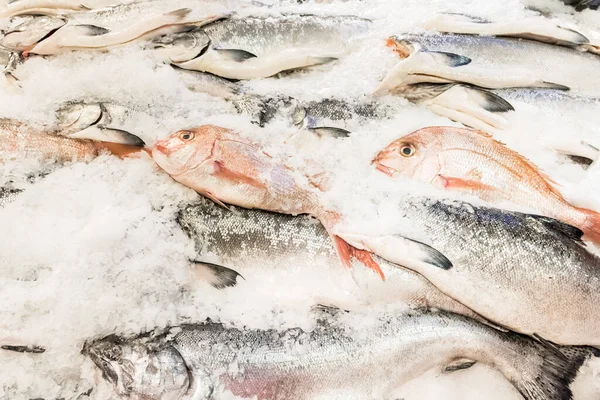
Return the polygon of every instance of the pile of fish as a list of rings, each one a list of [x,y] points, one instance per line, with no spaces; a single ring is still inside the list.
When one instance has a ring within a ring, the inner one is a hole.
[[[391,57],[401,58],[373,90],[357,98],[331,97],[321,101],[274,93],[267,95],[254,92],[247,81],[267,78],[286,86],[286,80],[300,75],[307,79],[335,69],[373,34],[373,20],[354,15],[268,14],[235,13],[224,1],[173,9],[167,1],[136,2],[97,9],[71,1],[15,0],[0,12],[5,26],[0,36],[0,52],[5,88],[18,91],[28,77],[21,67],[35,57],[51,57],[68,52],[110,51],[117,46],[147,52],[158,65],[169,64],[189,89],[221,99],[259,129],[287,126],[289,131],[275,145],[305,154],[326,141],[342,144],[366,126],[386,122],[398,111],[388,97],[397,95],[464,126],[428,126],[398,137],[361,166],[394,187],[408,181],[430,187],[433,196],[412,194],[392,199],[399,216],[392,229],[360,229],[329,200],[333,177],[317,165],[300,165],[234,128],[202,123],[163,134],[152,144],[130,123],[136,111],[118,103],[85,98],[57,106],[54,125],[42,127],[9,119],[0,119],[0,161],[34,159],[46,163],[30,181],[34,182],[66,163],[88,161],[102,154],[141,158],[203,197],[181,208],[174,218],[196,247],[196,257],[189,260],[197,276],[220,291],[235,291],[239,281],[256,285],[256,269],[284,270],[299,276],[310,271],[319,280],[367,267],[378,278],[370,293],[358,293],[381,305],[403,303],[407,309],[373,315],[361,330],[347,322],[364,314],[335,293],[320,293],[323,305],[315,304],[315,329],[260,330],[225,325],[217,321],[194,321],[180,326],[160,327],[133,337],[117,331],[107,337],[91,337],[81,348],[120,397],[135,399],[219,399],[227,393],[244,398],[275,399],[390,399],[402,385],[432,369],[449,374],[481,363],[499,371],[526,400],[572,400],[571,386],[585,361],[600,355],[600,259],[592,247],[600,244],[600,212],[573,204],[541,168],[495,137],[516,128],[509,116],[519,112],[516,101],[543,108],[546,101],[583,104],[597,114],[600,109],[600,43],[592,43],[584,34],[541,17],[505,22],[449,13],[431,16],[420,33],[397,31],[379,39]],[[598,159],[598,146],[575,135],[547,146],[589,164]],[[23,188],[13,184],[0,188],[0,208],[16,206]],[[45,349],[29,343],[2,343],[2,350],[36,354]],[[596,124],[588,137],[599,134]]]

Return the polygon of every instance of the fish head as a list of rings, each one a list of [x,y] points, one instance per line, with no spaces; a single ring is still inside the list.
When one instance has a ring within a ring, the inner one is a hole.
[[[213,149],[216,143],[228,130],[223,128],[212,125],[204,125],[197,127],[178,131],[174,133],[169,137],[165,139],[157,141],[152,150],[152,156],[161,168],[171,175],[178,175],[195,168],[199,166],[213,156]]]
[[[77,132],[87,128],[97,123],[102,117],[102,109],[100,103],[69,102],[60,107],[56,112],[56,116],[58,124],[62,132]]]
[[[152,40],[150,47],[161,52],[174,63],[179,63],[191,60],[202,56],[207,51],[210,44],[210,38],[200,27],[194,26],[190,27],[182,26],[178,31],[161,36]]]
[[[185,362],[179,352],[173,347],[158,340],[153,341],[147,338],[126,340],[113,335],[85,345],[83,351],[101,370],[104,378],[112,384],[116,392],[121,396],[133,399],[156,400],[171,399],[175,400],[181,398],[188,390],[190,386],[190,376]]]
[[[431,130],[425,129],[421,129],[394,141],[376,155],[372,162],[378,170],[389,176],[394,176],[398,175],[411,178],[427,181],[431,181],[436,175],[439,169],[437,159],[434,155],[442,150],[442,143],[438,135]]]
[[[0,45],[6,48],[19,51],[31,49],[34,45],[43,40],[65,25],[67,21],[64,18],[55,16],[25,16],[21,17],[16,17],[12,20],[10,25],[5,32],[0,42]]]

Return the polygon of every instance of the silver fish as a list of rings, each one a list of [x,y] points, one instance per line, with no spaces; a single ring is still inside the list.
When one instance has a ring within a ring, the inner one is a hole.
[[[581,45],[589,43],[589,39],[581,33],[575,30],[559,26],[551,20],[540,17],[532,17],[502,22],[495,22],[480,17],[463,14],[451,13],[439,13],[427,21],[422,27],[440,32],[493,36],[503,36],[535,40],[551,44],[569,47],[575,47],[583,50],[587,49]]]
[[[142,37],[148,39],[181,29],[182,25],[196,24],[200,25],[214,21],[228,14],[227,10],[218,3],[207,2],[206,6],[196,11],[189,8],[174,9],[170,2],[160,1],[136,2],[82,12],[76,12],[63,16],[28,16],[22,29],[9,29],[0,42],[4,46],[34,54],[49,55],[76,49],[101,49],[126,43]]]
[[[104,376],[121,396],[148,400],[181,399],[185,396],[196,399],[219,399],[225,391],[244,398],[258,397],[263,400],[307,400],[316,398],[339,399],[389,399],[401,385],[433,368],[448,372],[466,368],[479,361],[499,370],[527,400],[565,400],[573,398],[569,386],[589,353],[583,351],[567,358],[556,350],[524,336],[499,331],[466,318],[449,313],[420,312],[381,317],[356,332],[335,320],[321,319],[314,330],[306,332],[299,328],[284,331],[268,330],[240,330],[213,323],[180,326],[165,334],[127,339],[111,336],[85,345],[83,350],[102,371]]]
[[[216,205],[209,200],[201,199],[197,204],[189,205],[180,211],[177,221],[186,233],[194,240],[197,253],[196,260],[211,260],[207,257],[216,257],[217,263],[240,273],[247,281],[252,281],[255,271],[289,271],[289,274],[312,274],[316,280],[338,282],[344,279],[347,272],[339,268],[339,262],[332,242],[323,226],[315,221],[303,216],[298,217],[256,210],[236,208],[234,212]],[[353,284],[352,293],[314,293],[321,303],[330,304],[346,308],[352,308],[369,296],[373,302],[387,303],[392,302],[404,302],[414,307],[433,307],[448,310],[475,318],[480,318],[469,309],[443,295],[417,273],[391,265],[383,260],[379,260],[386,277],[386,282],[361,277],[361,281],[368,282],[368,286],[358,287]]]
[[[4,10],[0,10],[0,18],[22,15],[54,15],[67,14],[76,11],[90,10],[90,8],[81,3],[79,0],[10,0]]]
[[[382,92],[391,90],[398,86],[423,82],[438,83],[453,82],[466,83],[488,88],[536,87],[565,90],[569,89],[579,94],[598,95],[600,86],[600,77],[596,72],[600,67],[600,58],[596,55],[532,40],[456,34],[423,35],[403,34],[389,38],[388,44],[396,49],[404,58],[391,70],[380,84],[378,91]],[[573,74],[572,70],[577,70],[579,74]]]
[[[403,215],[398,228],[390,235],[339,233],[340,236],[356,247],[370,250],[387,260],[414,270],[420,273],[442,291],[491,321],[520,333],[539,336],[558,344],[585,345],[600,346],[600,259],[587,250],[581,239],[583,231],[551,218],[470,205],[464,202],[405,196],[398,205]]]
[[[279,17],[256,17],[232,18],[212,23],[203,28],[208,40],[196,57],[190,60],[176,63],[181,68],[207,72],[229,79],[248,79],[268,77],[284,71],[298,69],[331,62],[340,57],[350,48],[353,42],[368,31],[370,21],[362,18],[346,16],[287,15]]]

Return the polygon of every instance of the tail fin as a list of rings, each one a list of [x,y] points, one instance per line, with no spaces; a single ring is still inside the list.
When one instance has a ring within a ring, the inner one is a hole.
[[[585,221],[580,228],[584,233],[584,238],[591,241],[596,244],[600,245],[600,213],[587,209],[578,209],[586,215]]]
[[[373,270],[380,276],[382,280],[385,280],[385,276],[378,263],[373,258],[371,253],[365,250],[362,250],[355,248],[339,237],[335,235],[331,235],[332,239],[334,242],[336,250],[343,264],[346,268],[351,269],[351,260],[353,256],[368,268]]]
[[[572,392],[569,386],[574,380],[583,364],[593,353],[585,348],[581,347],[572,347],[575,349],[580,349],[580,351],[569,351],[569,347],[560,347],[558,351],[546,348],[541,350],[541,363],[537,372],[537,376],[532,376],[524,381],[514,383],[516,387],[527,400],[571,400],[573,397]]]

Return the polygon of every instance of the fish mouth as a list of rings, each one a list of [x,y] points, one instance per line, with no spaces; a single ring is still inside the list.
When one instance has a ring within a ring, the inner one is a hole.
[[[376,169],[381,172],[390,177],[391,177],[395,174],[396,170],[392,168],[381,163],[381,157],[382,156],[378,155],[371,161],[371,165],[375,165]]]

